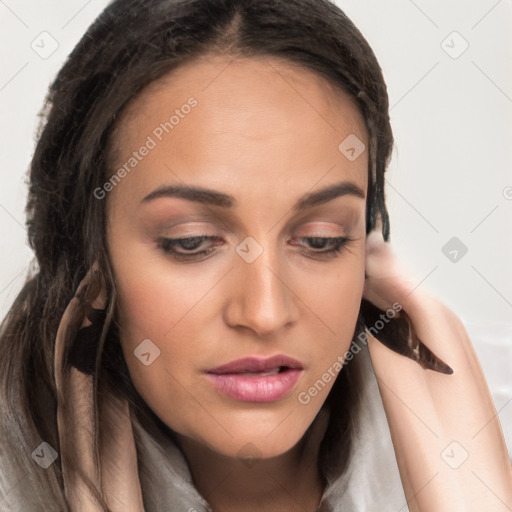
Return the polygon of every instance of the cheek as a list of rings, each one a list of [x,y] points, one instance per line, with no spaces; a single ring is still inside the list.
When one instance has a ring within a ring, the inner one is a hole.
[[[340,262],[333,271],[318,272],[314,280],[309,281],[309,289],[302,291],[305,301],[319,318],[324,321],[326,329],[337,339],[345,339],[347,332],[352,331],[359,311],[364,285],[364,273],[365,269],[364,248],[359,246],[352,249],[351,255],[345,255],[340,258]]]
[[[205,329],[205,323],[210,311],[215,307],[212,300],[204,300],[212,286],[208,278],[199,279],[190,275],[190,271],[174,272],[164,269],[158,264],[153,265],[149,262],[140,268],[144,270],[130,268],[128,272],[122,273],[122,266],[118,269],[121,273],[115,278],[118,295],[117,314],[120,327],[121,341],[127,362],[133,358],[133,352],[144,339],[150,339],[160,350],[159,363],[166,362],[172,369],[176,360],[185,362],[189,354],[197,353],[200,349],[200,338],[199,333]],[[137,370],[139,365],[133,365]]]
[[[199,307],[201,296],[205,294],[201,287],[193,286],[188,279],[188,288],[182,286],[181,280],[186,280],[177,276],[155,275],[150,266],[142,275],[142,273],[132,271],[123,278],[117,280],[118,298],[118,322],[120,326],[120,341],[131,378],[136,389],[153,411],[166,423],[177,430],[182,430],[180,416],[180,411],[190,409],[190,396],[186,390],[191,389],[192,379],[192,370],[197,368],[197,358],[201,351],[201,338],[204,345],[205,317],[205,310]]]
[[[110,247],[116,286],[116,319],[119,326],[120,341],[129,372],[135,387],[152,409],[164,389],[168,389],[165,379],[169,379],[169,373],[175,373],[176,360],[181,363],[181,368],[186,366],[196,348],[184,338],[180,343],[171,343],[179,329],[186,329],[190,311],[194,310],[193,306],[198,302],[200,289],[180,272],[172,272],[152,249],[143,244],[135,244],[130,239],[119,237],[112,240]]]
[[[364,257],[351,259],[350,264],[343,266],[334,278],[320,280],[308,296],[309,300],[308,304],[320,321],[313,337],[315,348],[310,371],[297,393],[297,400],[305,408],[314,408],[319,410],[344,368],[345,358],[350,348],[355,332],[364,284]]]
[[[160,344],[167,341],[178,329],[190,322],[190,318],[197,314],[198,306],[215,282],[215,275],[194,265],[178,265],[171,262],[151,244],[134,241],[131,236],[122,234],[117,239],[113,240],[111,253],[117,292],[117,318],[126,345],[133,349],[144,338],[159,340]]]

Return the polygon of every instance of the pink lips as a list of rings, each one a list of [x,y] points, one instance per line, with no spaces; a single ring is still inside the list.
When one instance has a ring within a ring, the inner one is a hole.
[[[278,400],[289,393],[303,373],[303,366],[299,361],[284,355],[277,355],[267,359],[255,357],[250,357],[237,360],[210,370],[206,374],[208,379],[218,391],[236,400],[251,402],[269,402]]]

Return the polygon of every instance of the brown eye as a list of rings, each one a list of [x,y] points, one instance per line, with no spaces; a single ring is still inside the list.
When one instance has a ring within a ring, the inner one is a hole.
[[[203,235],[204,236],[197,236],[173,239],[171,238],[162,238],[158,240],[158,245],[166,254],[170,254],[174,257],[183,259],[199,257],[210,253],[214,249],[212,248],[196,252],[189,252],[192,251],[196,251],[204,242],[209,240],[212,241],[216,239],[216,237]]]

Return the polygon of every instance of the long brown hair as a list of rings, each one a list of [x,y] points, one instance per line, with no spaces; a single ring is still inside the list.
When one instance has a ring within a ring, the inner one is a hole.
[[[59,460],[43,471],[29,455],[44,440],[58,450],[54,364],[55,335],[60,319],[77,286],[94,261],[98,261],[106,280],[109,303],[103,334],[105,342],[95,356],[97,368],[105,368],[106,351],[111,354],[108,372],[102,372],[94,378],[107,381],[150,419],[159,422],[144,406],[132,385],[120,351],[115,320],[115,285],[110,267],[105,234],[105,201],[95,199],[92,192],[108,180],[109,137],[123,108],[148,84],[184,63],[207,53],[235,56],[279,56],[316,72],[350,95],[364,117],[369,136],[369,156],[366,225],[367,233],[381,224],[385,240],[389,238],[389,223],[384,196],[384,175],[390,156],[393,140],[389,119],[386,85],[374,54],[364,37],[340,9],[328,0],[116,0],[111,2],[91,26],[70,55],[50,87],[43,110],[44,117],[30,168],[30,185],[26,211],[29,243],[35,254],[35,261],[23,287],[2,323],[0,335],[0,419],[1,449],[10,468],[41,510],[67,510]],[[350,450],[350,430],[358,402],[358,371],[355,359],[341,373],[327,399],[333,413],[321,449],[321,463],[326,464],[328,457],[348,457]],[[341,452],[334,454],[327,448],[340,439],[345,439]]]

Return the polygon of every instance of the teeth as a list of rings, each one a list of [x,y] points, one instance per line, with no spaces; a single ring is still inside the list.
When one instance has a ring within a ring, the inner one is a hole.
[[[266,376],[278,374],[280,371],[280,366],[275,368],[264,371],[254,372],[240,372],[239,375],[250,376]]]

